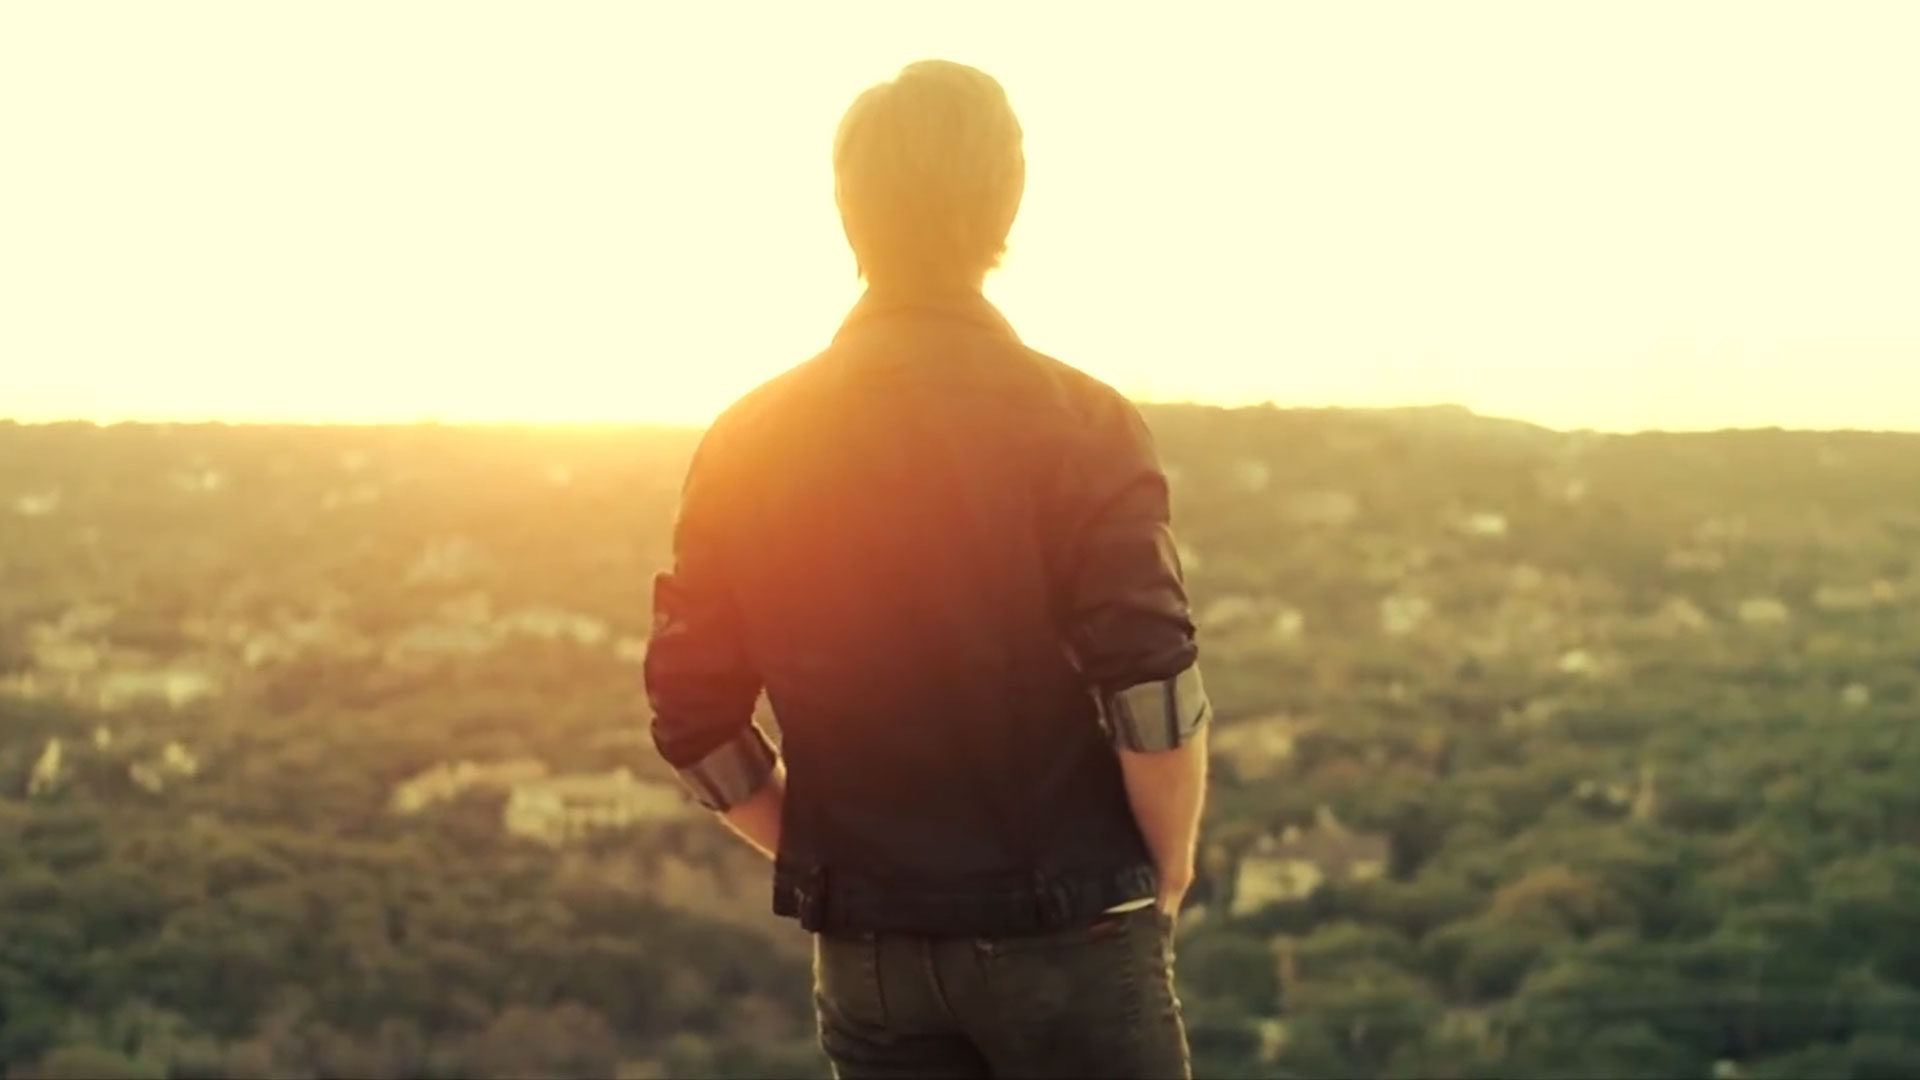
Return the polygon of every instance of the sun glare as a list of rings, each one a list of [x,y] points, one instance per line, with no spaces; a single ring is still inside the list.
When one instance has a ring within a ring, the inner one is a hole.
[[[1157,19],[1087,18],[1081,5],[970,4],[964,18],[918,5],[862,3],[752,7],[599,3],[549,7],[214,5],[117,6],[113,32],[72,4],[0,6],[0,101],[11,161],[0,195],[0,415],[705,422],[737,395],[822,347],[857,289],[832,204],[828,146],[840,113],[860,89],[910,60],[938,55],[982,66],[1005,84],[1026,130],[1030,182],[1005,269],[989,290],[1029,341],[1143,398],[1357,405],[1447,401],[1567,426],[1920,425],[1920,157],[1906,152],[1904,103],[1920,99],[1920,66],[1910,63],[1920,9],[1708,4],[1655,9],[1476,4],[1394,7],[1391,21],[1348,5],[1197,4]]]

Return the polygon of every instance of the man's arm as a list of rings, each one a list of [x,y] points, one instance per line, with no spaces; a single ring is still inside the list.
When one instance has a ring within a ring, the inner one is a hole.
[[[1171,522],[1169,490],[1148,430],[1135,407],[1116,396],[1095,421],[1087,447],[1077,457],[1071,542],[1067,557],[1072,609],[1068,643],[1098,701],[1102,721],[1118,751],[1130,804],[1159,872],[1161,907],[1175,913],[1192,881],[1207,777],[1206,725],[1213,714],[1197,664],[1198,651]]]
[[[652,631],[644,663],[646,689],[653,710],[652,735],[656,748],[701,805],[720,814],[727,826],[769,857],[778,852],[785,775],[773,747],[751,717],[762,686],[746,652],[739,620],[726,579],[721,529],[731,492],[711,466],[711,432],[689,466],[674,533],[674,569],[655,578]]]
[[[1130,806],[1156,864],[1159,885],[1158,904],[1169,915],[1177,914],[1193,880],[1208,774],[1207,730],[1204,726],[1195,726],[1185,741],[1163,750],[1151,751],[1122,747],[1119,754]],[[1204,724],[1204,716],[1193,723]]]

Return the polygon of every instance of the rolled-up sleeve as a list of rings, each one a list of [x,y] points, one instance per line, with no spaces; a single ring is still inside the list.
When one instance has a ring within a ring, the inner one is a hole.
[[[1070,472],[1067,565],[1071,611],[1067,635],[1069,647],[1098,702],[1101,720],[1115,746],[1136,751],[1170,750],[1188,743],[1211,720],[1212,708],[1198,667],[1199,650],[1171,519],[1170,492],[1150,433],[1135,407],[1116,394],[1096,408]]]
[[[654,581],[652,631],[644,661],[645,686],[653,713],[651,734],[656,748],[701,805],[718,812],[736,806],[758,792],[774,773],[777,754],[752,717],[763,684],[748,655],[726,573],[726,518],[730,492],[723,473],[714,468],[709,438],[695,455],[684,486],[674,532],[674,567]]]

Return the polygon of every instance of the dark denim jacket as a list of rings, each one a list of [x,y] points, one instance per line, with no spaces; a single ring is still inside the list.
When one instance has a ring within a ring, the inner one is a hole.
[[[777,751],[750,718],[763,691],[779,724],[788,783],[773,906],[811,928],[981,935],[1022,933],[1070,924],[1153,891],[1152,865],[1130,812],[1114,745],[1153,750],[1184,741],[1209,716],[1162,470],[1140,413],[1112,387],[1025,346],[984,297],[894,298],[870,294],[855,308],[828,349],[743,398],[709,430],[689,469],[675,535],[675,568],[655,582],[655,629],[645,664],[656,745],[703,804],[721,811],[752,793],[770,774]]]

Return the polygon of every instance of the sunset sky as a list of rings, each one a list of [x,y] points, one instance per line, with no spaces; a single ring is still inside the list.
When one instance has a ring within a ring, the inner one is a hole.
[[[0,21],[0,417],[705,421],[735,396],[820,348],[859,291],[832,206],[828,143],[840,113],[858,91],[914,59],[937,56],[979,65],[1003,81],[1026,127],[1030,185],[1005,268],[988,289],[1029,342],[1146,399],[1370,405],[1448,401],[1564,427],[1920,426],[1920,4],[1779,3],[1110,3],[440,2],[126,2],[7,0]]]

